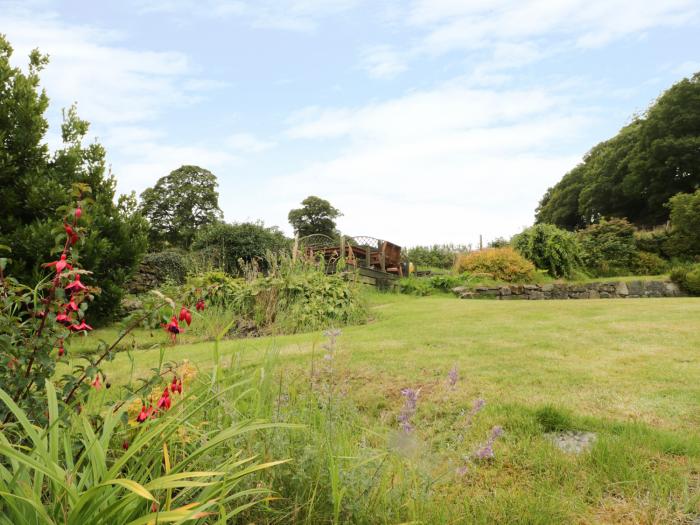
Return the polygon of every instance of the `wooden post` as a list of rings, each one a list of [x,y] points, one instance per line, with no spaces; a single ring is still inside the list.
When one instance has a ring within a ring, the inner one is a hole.
[[[380,259],[380,268],[382,272],[386,272],[386,259],[385,261],[386,253],[386,243],[380,240],[379,242],[381,247],[379,261]]]
[[[366,246],[365,263],[365,264],[367,268],[371,267],[371,247],[368,243]]]
[[[482,236],[480,233],[479,240],[479,250],[482,250],[483,248]]]
[[[300,233],[296,232],[294,242],[292,256],[293,262],[296,262],[298,254],[299,242],[299,234]]]

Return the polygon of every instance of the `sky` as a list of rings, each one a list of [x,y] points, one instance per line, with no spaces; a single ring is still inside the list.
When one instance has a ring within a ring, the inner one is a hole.
[[[26,67],[28,51],[36,47],[51,57],[41,81],[50,98],[48,143],[53,149],[60,145],[61,110],[76,102],[80,116],[91,123],[89,138],[104,144],[119,193],[143,190],[184,163],[211,170],[219,179],[220,205],[228,222],[261,221],[291,234],[286,214],[310,194],[325,198],[342,211],[337,226],[348,236],[369,235],[406,246],[440,243],[473,244],[515,234],[532,223],[539,199],[597,143],[612,136],[675,82],[700,70],[700,0],[156,0],[150,1],[0,0],[0,27],[15,49],[13,64]]]

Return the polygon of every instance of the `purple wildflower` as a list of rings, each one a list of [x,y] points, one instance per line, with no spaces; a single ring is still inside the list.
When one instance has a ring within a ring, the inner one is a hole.
[[[478,398],[480,399],[475,400],[471,409],[467,416],[467,422],[466,420],[467,427],[471,425],[474,418],[485,406],[486,402],[483,398]]]
[[[418,395],[419,395],[420,389],[416,390],[410,388],[406,388],[400,391],[404,398],[404,405],[401,412],[398,417],[398,420],[402,429],[405,433],[409,433],[413,430],[413,426],[411,423],[411,419],[416,412]]]
[[[503,435],[503,431],[502,427],[498,426],[494,426],[490,431],[489,438],[486,443],[482,446],[474,453],[474,457],[481,460],[494,458],[493,446],[496,440]]]
[[[336,340],[338,336],[342,333],[340,329],[331,329],[324,332],[324,336],[328,337],[328,342],[323,344],[322,346],[328,353],[324,355],[324,359],[329,361],[333,359],[336,346]]]
[[[448,384],[451,389],[454,389],[457,382],[459,378],[458,370],[456,365],[454,365],[450,371],[448,373]]]

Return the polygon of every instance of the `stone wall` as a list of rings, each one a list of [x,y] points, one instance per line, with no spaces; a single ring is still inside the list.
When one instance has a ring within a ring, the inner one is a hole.
[[[679,297],[685,295],[676,284],[670,281],[650,281],[636,280],[624,282],[620,281],[597,282],[581,284],[557,283],[522,285],[506,285],[489,287],[483,286],[471,287],[458,287],[451,289],[457,296],[464,299],[475,298],[492,298],[505,300],[522,299],[528,300],[569,299],[627,298],[652,297]]]

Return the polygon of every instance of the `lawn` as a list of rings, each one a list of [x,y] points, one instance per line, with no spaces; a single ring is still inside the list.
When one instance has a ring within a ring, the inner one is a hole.
[[[376,294],[371,297],[372,320],[366,325],[345,328],[338,342],[337,372],[341,395],[357,409],[345,439],[364,440],[368,434],[390,436],[403,402],[401,388],[421,388],[414,424],[419,454],[412,459],[423,476],[433,480],[424,505],[399,505],[402,517],[425,523],[689,523],[700,516],[700,302],[693,298],[514,302],[459,300],[448,296],[416,297]],[[295,382],[304,382],[311,368],[321,366],[322,333],[222,341],[219,350],[222,362],[258,368],[272,351],[278,352],[278,367],[284,371],[285,389]],[[495,460],[474,465],[465,477],[454,477],[454,469],[471,448],[455,437],[466,431],[473,442],[483,441],[492,425],[503,425],[506,434],[495,444]],[[554,414],[554,428],[594,431],[598,438],[591,451],[570,456],[554,447],[543,434],[551,423],[545,414]],[[213,342],[166,346],[166,360],[184,360],[203,368],[211,366]],[[104,368],[112,383],[127,382],[132,364],[124,353]],[[144,371],[158,363],[158,348],[132,351],[136,371]],[[465,415],[476,398],[486,399],[486,408],[470,428],[464,428]],[[137,335],[138,346],[164,341],[165,334],[142,332]],[[447,372],[456,365],[460,377],[453,390],[446,386]],[[388,523],[392,520],[378,515],[375,522]]]

